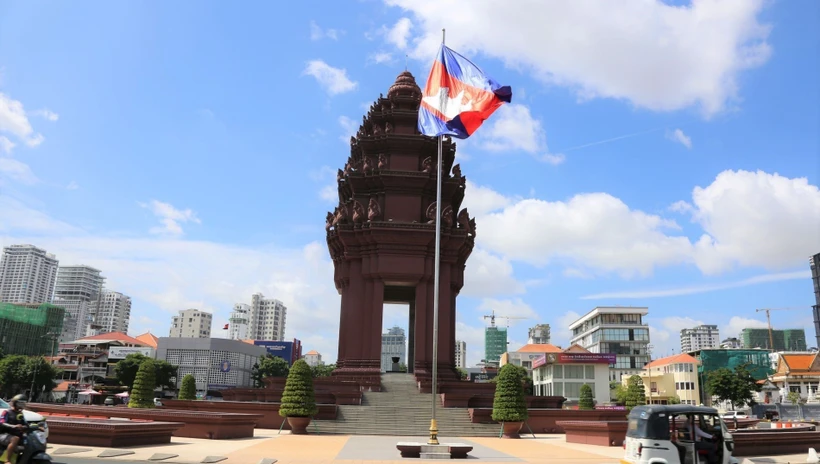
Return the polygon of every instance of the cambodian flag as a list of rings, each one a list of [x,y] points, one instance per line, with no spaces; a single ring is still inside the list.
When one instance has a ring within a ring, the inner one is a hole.
[[[421,133],[428,136],[450,135],[457,138],[465,139],[474,133],[489,116],[505,102],[511,102],[512,92],[510,86],[502,86],[487,75],[469,60],[442,44],[432,68],[423,94],[419,112],[418,126]]]

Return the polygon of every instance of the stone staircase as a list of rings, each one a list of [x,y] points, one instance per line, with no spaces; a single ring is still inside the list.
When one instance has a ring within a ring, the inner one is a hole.
[[[412,436],[429,436],[432,395],[419,393],[412,374],[391,373],[381,375],[382,392],[364,392],[361,406],[338,405],[336,421],[319,420],[310,426],[309,432],[325,434],[372,435]],[[466,408],[442,408],[439,403],[436,410],[439,437],[457,437],[498,436],[501,426],[497,424],[472,424]]]

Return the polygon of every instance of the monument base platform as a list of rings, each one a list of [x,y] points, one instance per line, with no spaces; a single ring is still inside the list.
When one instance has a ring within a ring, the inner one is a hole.
[[[457,443],[444,443],[437,445],[430,445],[426,443],[418,442],[399,442],[396,446],[400,453],[402,458],[440,459],[466,459],[469,453],[474,448],[470,445]]]

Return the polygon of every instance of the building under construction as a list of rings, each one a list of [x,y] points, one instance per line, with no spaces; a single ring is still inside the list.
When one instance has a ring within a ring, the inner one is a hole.
[[[762,328],[746,328],[741,332],[740,336],[743,348],[750,349],[756,348],[769,349],[775,351],[807,351],[807,346],[806,337],[804,329],[771,330]],[[771,333],[771,342],[770,339],[770,331]]]
[[[507,351],[507,328],[497,327],[493,325],[485,329],[485,362],[499,364],[501,355]]]
[[[0,302],[0,348],[6,354],[33,355],[52,355],[56,347],[56,342],[61,332],[64,318],[65,310],[61,307],[50,304],[13,304]]]

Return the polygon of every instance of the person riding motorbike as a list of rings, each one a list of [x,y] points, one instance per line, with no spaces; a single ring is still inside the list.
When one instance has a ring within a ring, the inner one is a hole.
[[[24,417],[23,410],[26,404],[26,397],[23,395],[17,395],[9,401],[10,408],[0,411],[0,450],[6,447],[6,460],[5,464],[11,464],[11,457],[16,454],[16,449],[29,426]]]

